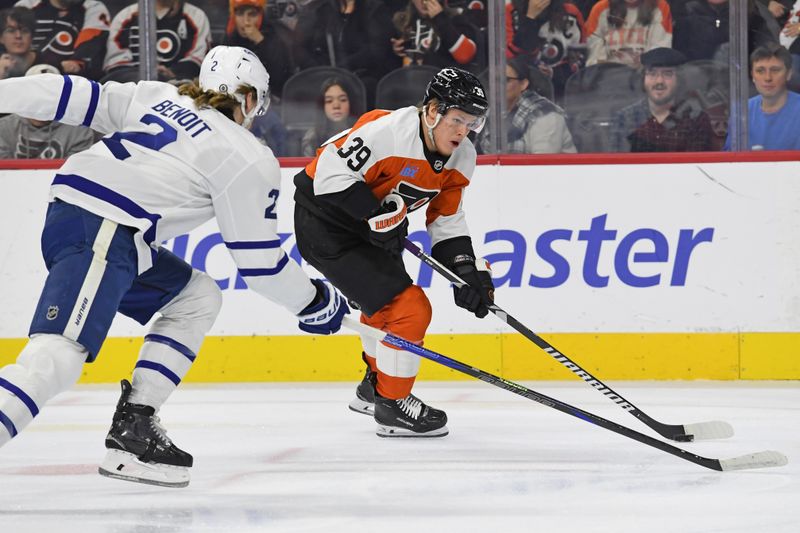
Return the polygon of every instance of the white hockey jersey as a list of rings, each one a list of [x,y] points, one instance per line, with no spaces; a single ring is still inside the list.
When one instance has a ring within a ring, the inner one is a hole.
[[[280,173],[278,163],[272,152],[245,129],[214,109],[196,109],[192,100],[179,94],[174,86],[162,82],[114,83],[101,84],[81,77],[47,74],[0,81],[0,113],[15,113],[24,117],[86,126],[108,135],[87,150],[71,156],[57,173],[51,187],[50,196],[81,207],[118,223],[138,229],[135,238],[139,255],[139,272],[151,267],[155,248],[160,243],[190,230],[215,217],[224,240],[249,288],[297,314],[313,299],[316,290],[299,266],[282,250],[277,232],[276,205],[280,187]]]

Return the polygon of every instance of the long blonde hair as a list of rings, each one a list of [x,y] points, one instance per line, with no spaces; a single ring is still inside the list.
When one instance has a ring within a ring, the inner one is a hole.
[[[200,87],[198,79],[179,85],[178,93],[190,97],[198,109],[209,108],[215,108],[233,121],[233,110],[241,107],[241,104],[231,95],[211,90],[205,90]],[[236,93],[245,96],[249,93],[256,97],[256,89],[250,85],[244,84],[237,88]]]

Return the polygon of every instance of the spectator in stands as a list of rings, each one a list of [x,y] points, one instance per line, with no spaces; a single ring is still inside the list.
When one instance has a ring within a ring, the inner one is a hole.
[[[282,95],[283,86],[292,73],[293,69],[289,46],[290,38],[288,30],[265,17],[265,10],[266,0],[229,0],[230,14],[224,41],[224,45],[244,47],[254,52],[266,68],[270,76],[270,92],[278,97]]]
[[[684,105],[679,99],[681,84],[680,68],[687,58],[677,50],[662,47],[653,49],[643,54],[641,58],[643,69],[643,85],[646,96],[640,101],[619,111],[611,132],[611,150],[618,152],[697,152],[710,150],[713,133],[709,116],[703,111],[692,106]]]
[[[640,57],[642,53],[657,47],[670,47],[672,43],[672,22],[669,5],[663,0],[599,0],[592,9],[586,25],[588,54],[587,65],[592,65],[603,62],[614,62],[636,67],[640,66]]]
[[[729,20],[729,0],[693,0],[685,4],[683,15],[674,16],[673,48],[679,50],[691,60],[711,59],[726,63],[728,62]],[[777,22],[763,18],[762,11],[771,17],[766,7],[760,9],[755,1],[751,0],[749,4],[748,25],[748,49],[751,53],[755,48],[777,39],[777,30],[770,29],[771,24],[777,27]]]
[[[13,114],[0,118],[0,159],[62,159],[72,154],[89,148],[94,143],[94,132],[87,127],[66,125],[59,122],[43,121],[23,118]],[[29,69],[25,75],[36,75],[42,73],[59,73],[58,69],[50,65],[40,64]]]
[[[390,40],[395,54],[402,58],[403,65],[421,64],[442,67],[455,65],[478,71],[486,67],[477,62],[479,46],[485,46],[476,27],[470,23],[468,17],[445,6],[445,0],[409,0],[406,8],[394,14],[394,23],[399,36]]]
[[[210,25],[206,14],[199,8],[182,0],[155,0],[156,24],[156,47],[158,66],[158,80],[176,83],[199,76],[200,65],[210,46]],[[123,9],[112,20],[107,51],[103,67],[108,80],[123,81],[135,81],[139,79],[139,43],[138,4],[134,3]]]
[[[555,94],[559,99],[563,94],[566,80],[585,64],[585,27],[583,15],[574,4],[560,0],[513,0],[506,5],[506,57],[510,58],[519,55],[530,56],[535,65],[552,80]]]
[[[800,0],[797,0],[791,9],[790,15],[787,20],[785,25],[782,30],[779,38],[780,42],[790,53],[792,57],[792,71],[796,73],[800,71],[800,39],[797,38],[800,34]],[[793,80],[797,87],[798,80]]]
[[[391,70],[400,66],[400,61],[392,52],[390,39],[394,32],[388,10],[380,0],[321,0],[317,6],[299,21],[295,31],[299,44],[295,51],[298,65],[302,68],[321,65],[333,66],[349,70],[358,76],[365,85],[369,102],[374,101],[374,91],[378,80]]]
[[[532,89],[530,69],[535,67],[523,56],[518,56],[508,60],[506,68],[506,115],[502,123],[507,127],[505,153],[531,154],[542,153],[573,153],[577,151],[566,123],[565,113],[561,108]],[[484,128],[480,136],[478,143],[482,152],[488,152],[490,148],[489,128]]]
[[[335,78],[329,78],[323,82],[318,100],[318,106],[319,110],[315,126],[307,131],[302,139],[301,146],[302,156],[313,157],[321,144],[338,133],[349,128],[354,124],[356,117],[351,116],[350,105],[350,96],[351,91],[345,81]]]
[[[42,61],[38,53],[33,50],[32,45],[33,33],[36,23],[33,13],[29,8],[18,7],[0,10],[0,44],[2,48],[0,55],[0,79],[22,76],[31,66]]]
[[[41,55],[41,62],[53,65],[65,74],[75,74],[93,78],[100,77],[103,58],[105,54],[109,28],[109,11],[102,2],[95,0],[19,0],[15,5],[19,7],[26,7],[32,10],[37,21],[33,41],[33,48]]]
[[[675,17],[673,47],[683,53],[689,60],[708,59],[714,58],[720,46],[729,41],[729,7],[728,0],[694,0],[685,4],[685,12]]]
[[[792,61],[790,53],[778,43],[768,43],[764,46],[757,48],[750,56],[752,80],[759,94],[748,100],[748,140],[746,145],[755,150],[800,150],[800,94],[789,91],[787,85],[792,73],[791,67]],[[731,141],[729,136],[724,149],[729,150],[731,146]]]
[[[767,11],[780,27],[786,24],[790,14],[794,0],[755,0]]]

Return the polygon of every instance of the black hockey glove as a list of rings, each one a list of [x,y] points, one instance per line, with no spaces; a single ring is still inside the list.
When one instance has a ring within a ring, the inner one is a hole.
[[[466,254],[456,256],[452,262],[453,271],[468,284],[460,286],[454,286],[454,297],[456,305],[466,309],[473,313],[479,318],[483,318],[489,313],[488,306],[493,302],[494,290],[489,263],[483,258],[476,260],[471,256]]]
[[[402,253],[404,242],[408,232],[408,221],[406,217],[407,211],[406,206],[401,197],[395,193],[391,193],[384,198],[379,209],[372,214],[367,220],[369,228],[369,239],[370,243],[385,250],[393,255],[398,256]]]

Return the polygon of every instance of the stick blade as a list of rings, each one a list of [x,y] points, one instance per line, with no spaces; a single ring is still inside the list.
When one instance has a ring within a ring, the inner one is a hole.
[[[733,428],[729,423],[722,421],[710,421],[684,425],[684,432],[693,437],[692,441],[731,438],[734,434]]]
[[[748,469],[776,467],[784,466],[788,464],[788,458],[782,453],[775,451],[763,451],[727,459],[723,459],[719,461],[723,471],[741,470]]]

